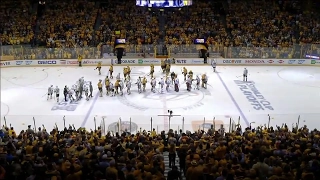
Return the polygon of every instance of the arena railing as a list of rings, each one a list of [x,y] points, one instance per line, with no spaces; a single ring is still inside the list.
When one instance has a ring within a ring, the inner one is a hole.
[[[109,45],[104,45],[97,47],[69,48],[45,48],[40,47],[34,48],[30,46],[20,45],[2,45],[0,48],[0,55],[3,57],[7,56],[17,60],[26,59],[75,59],[80,54],[87,59],[94,59],[107,58],[114,55],[114,47]],[[298,45],[296,44],[290,47],[266,47],[227,47],[208,45],[209,57],[240,58],[269,58],[290,59],[295,58],[304,59],[308,55],[320,55],[320,44],[304,44]],[[150,58],[155,57],[155,55],[163,54],[163,45],[127,45],[124,58]],[[167,53],[170,57],[191,58],[195,58],[199,57],[199,52],[195,45],[167,45]]]
[[[30,125],[36,132],[39,127],[51,130],[55,128],[61,130],[65,128],[73,127],[78,128],[83,127],[89,130],[94,130],[100,127],[106,134],[108,131],[117,132],[125,132],[123,131],[134,133],[144,131],[152,131],[154,128],[157,132],[164,131],[168,132],[169,129],[179,132],[181,130],[185,132],[188,131],[192,132],[202,130],[206,131],[209,129],[219,130],[223,127],[226,132],[230,132],[235,131],[238,126],[238,117],[232,118],[234,117],[216,116],[207,117],[193,115],[183,116],[179,116],[170,118],[163,116],[97,116],[90,116],[86,121],[85,115],[81,116],[77,115],[69,115],[63,116],[37,115],[33,116],[27,115],[8,115],[2,117],[0,123],[1,127],[13,127],[17,133],[25,129]]]
[[[243,130],[248,127],[254,128],[261,127],[280,127],[287,125],[290,129],[294,127],[302,127],[305,125],[312,128],[320,129],[318,121],[320,118],[320,113],[309,113],[307,114],[252,114],[248,115],[244,118],[236,115],[229,116],[221,115],[217,115],[207,116],[195,115],[175,116],[171,118],[160,116],[132,116],[126,115],[120,116],[112,115],[108,116],[92,115],[86,120],[85,115],[69,115],[63,116],[51,115],[37,115],[33,116],[27,115],[12,115],[2,116],[0,122],[2,127],[13,127],[17,133],[27,129],[28,125],[32,126],[35,131],[37,131],[39,127],[44,127],[48,130],[52,130],[54,128],[61,130],[70,126],[77,128],[83,127],[87,130],[94,130],[100,127],[104,133],[111,132],[125,132],[123,131],[134,133],[144,131],[152,131],[154,128],[157,132],[164,131],[168,132],[169,129],[179,132],[181,130],[184,132],[188,131],[193,132],[201,130],[207,131],[208,129],[212,129],[216,131],[223,127],[225,132],[232,132],[239,128]]]

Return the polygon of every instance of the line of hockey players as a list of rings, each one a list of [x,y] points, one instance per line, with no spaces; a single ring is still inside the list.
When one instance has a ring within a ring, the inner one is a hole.
[[[106,93],[104,93],[108,96],[123,95],[126,88],[127,95],[131,94],[131,89],[133,84],[137,86],[139,93],[145,92],[148,81],[146,77],[140,77],[133,83],[130,78],[131,68],[128,66],[123,68],[123,77],[122,79],[120,73],[117,74],[114,84],[110,80],[113,79],[113,65],[111,65],[109,69],[109,75],[104,80],[100,79],[97,85],[100,93],[101,98],[103,95],[103,86],[105,87]],[[154,64],[150,65],[150,73],[146,76],[150,76],[151,80],[150,79],[151,91],[153,93],[157,92],[163,93],[165,89],[167,92],[170,91],[171,87],[174,86],[174,90],[178,93],[180,88],[180,84],[178,76],[175,72],[170,72],[171,66],[170,61],[166,60],[161,60],[161,67],[162,71],[165,76],[160,78],[158,82],[154,76]],[[192,71],[190,69],[189,73],[185,67],[182,69],[182,73],[184,76],[184,82],[186,83],[188,91],[191,91],[193,82],[196,82],[194,89],[200,90],[200,86],[203,88],[207,88],[208,78],[206,74],[202,74],[200,79],[199,75],[196,75],[195,79]],[[101,63],[98,63],[97,68],[100,76],[101,72]],[[159,85],[159,89],[157,89],[157,85]]]
[[[76,83],[69,88],[68,86],[65,86],[63,92],[64,96],[64,100],[66,101],[70,100],[70,102],[78,101],[82,99],[84,94],[87,101],[94,96],[92,96],[93,88],[92,83],[84,80],[84,77],[81,77]],[[47,100],[52,99],[52,97],[55,97],[55,99],[58,103],[59,102],[60,92],[60,88],[57,86],[54,88],[52,84],[48,89],[47,98]],[[55,96],[52,95],[54,94]]]

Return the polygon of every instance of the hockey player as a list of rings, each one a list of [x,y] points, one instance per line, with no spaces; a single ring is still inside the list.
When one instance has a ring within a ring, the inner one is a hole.
[[[102,80],[100,79],[97,85],[98,86],[99,94],[100,92],[100,97],[102,97],[102,92],[103,94],[102,87]]]
[[[188,72],[186,68],[184,66],[182,72],[182,73],[184,76],[184,81],[186,81],[186,79]]]
[[[142,91],[141,84],[142,86],[141,78],[140,76],[137,80],[137,82],[135,83],[138,87],[138,93],[140,94]]]
[[[174,83],[174,79],[176,74],[173,72],[171,74],[171,81],[173,85]]]
[[[93,94],[93,89],[92,82],[90,80],[89,85],[90,94],[89,97],[92,98],[93,97],[92,92]]]
[[[115,96],[115,89],[113,83],[110,83],[110,85],[111,97]]]
[[[82,67],[82,56],[80,55],[78,55],[78,61],[79,67]]]
[[[49,100],[49,98],[52,99],[53,89],[53,85],[51,85],[48,89],[47,100]]]
[[[127,76],[130,80],[130,76],[131,72],[130,66],[127,66]]]
[[[214,60],[213,59],[211,63],[213,70],[213,72],[216,72],[216,61]]]
[[[191,91],[192,80],[190,75],[189,74],[186,82],[187,87],[187,91]]]
[[[199,90],[200,88],[200,79],[198,75],[196,77],[196,89]]]
[[[179,80],[177,76],[177,73],[174,80],[175,87],[175,91],[178,92],[179,92]]]
[[[85,97],[86,95],[86,100],[89,101],[89,87],[86,85],[85,84],[83,90],[84,88]]]
[[[102,61],[98,62],[97,67],[96,66],[95,71],[97,68],[100,76],[101,74],[101,70],[102,62],[100,62]]]
[[[150,83],[151,85],[151,90],[154,94],[155,93],[156,81],[157,80],[153,77]]]
[[[144,91],[145,93],[146,88],[147,80],[145,76],[142,80],[143,93]]]
[[[67,101],[68,91],[68,89],[66,85],[64,88],[63,94],[64,92],[64,97],[65,101]]]
[[[171,79],[168,77],[167,76],[165,81],[166,87],[166,91],[169,92],[170,85],[172,84]]]
[[[190,78],[193,79],[193,73],[191,69],[188,74],[189,74]]]
[[[110,65],[109,70],[111,80],[112,78],[113,80],[113,74],[112,76],[113,72],[113,65]]]
[[[166,60],[162,59],[161,62],[161,68],[163,73],[165,73],[166,67]]]
[[[153,78],[154,70],[154,65],[152,63],[150,66],[150,74],[151,80]]]
[[[127,94],[130,95],[131,93],[131,89],[130,91],[131,87],[131,81],[129,80],[127,81],[126,82]]]
[[[120,73],[118,73],[117,77],[116,75],[116,80],[120,80]]]
[[[109,95],[110,91],[110,81],[108,77],[107,75],[105,79],[106,95]]]
[[[206,89],[207,88],[207,84],[208,78],[206,74],[202,74],[202,78],[200,79],[202,79],[202,83],[201,87]]]
[[[124,84],[122,79],[119,83],[120,93],[121,97],[123,94]],[[127,76],[129,77],[129,75]],[[129,79],[129,80],[130,80],[131,79]]]
[[[128,70],[125,66],[123,70],[123,75],[125,79],[127,79],[128,71]]]
[[[78,85],[79,91],[79,99],[83,98],[82,97],[84,84],[85,82],[84,77],[81,77],[79,80],[79,87]]]
[[[57,103],[58,101],[59,103],[59,98],[60,90],[58,86],[57,85],[54,91],[56,96]]]
[[[170,73],[171,65],[172,64],[168,63],[166,65],[166,75],[167,77]]]
[[[70,102],[74,102],[75,101],[75,97],[74,99],[73,95],[75,91],[73,89],[69,89],[68,94],[69,92],[69,98]]]
[[[163,93],[164,86],[165,82],[163,78],[161,78],[158,84],[160,85],[160,93]]]
[[[71,91],[73,91],[75,94],[75,100],[79,100],[79,89],[78,85],[79,87],[78,83],[76,84],[75,84],[72,86]]]
[[[246,81],[247,83],[247,79],[248,71],[245,67],[244,69],[243,74],[243,81]]]
[[[115,85],[114,83],[115,94],[119,94],[120,82],[120,80],[116,80]]]

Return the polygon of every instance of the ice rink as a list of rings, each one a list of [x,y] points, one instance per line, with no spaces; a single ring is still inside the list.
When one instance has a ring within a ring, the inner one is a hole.
[[[161,130],[173,129],[196,130],[205,122],[207,124],[212,123],[215,117],[216,126],[223,124],[227,127],[231,117],[236,123],[240,115],[240,123],[244,128],[254,121],[253,126],[268,124],[268,120],[270,115],[270,125],[286,123],[290,127],[297,122],[300,114],[300,126],[307,125],[311,128],[319,128],[320,116],[320,68],[315,67],[255,66],[248,67],[249,75],[247,84],[242,81],[243,66],[223,66],[217,67],[218,73],[213,73],[210,66],[186,66],[187,70],[192,70],[195,75],[205,73],[209,76],[208,89],[194,90],[187,93],[181,72],[182,66],[172,66],[172,71],[179,74],[181,92],[176,93],[172,90],[163,94],[150,92],[150,84],[147,85],[147,92],[138,94],[136,85],[132,87],[133,94],[115,97],[104,96],[98,98],[96,86],[99,79],[104,79],[109,67],[103,67],[101,76],[91,67],[43,67],[1,68],[1,126],[5,124],[4,117],[5,117],[7,125],[11,124],[17,130],[26,129],[27,125],[33,125],[33,117],[37,127],[44,126],[51,129],[57,124],[60,130],[64,127],[63,117],[65,116],[65,126],[73,125],[77,127],[85,127],[92,130],[99,125],[103,117],[107,130],[117,131],[117,124],[121,118],[122,130],[131,128],[131,132],[141,129],[150,130],[151,127]],[[76,104],[72,104],[63,102],[63,89],[64,85],[71,86],[82,76],[88,81],[92,81],[94,88],[94,97],[88,101],[83,99]],[[46,95],[49,85],[59,86],[61,91],[61,102],[57,103],[54,99],[47,101]],[[138,76],[147,76],[150,67],[132,66],[131,79],[135,82]],[[171,118],[170,126],[168,117],[163,117],[158,115],[168,115],[167,110],[172,110],[175,116]],[[155,75],[157,79],[163,76],[158,65],[155,69]],[[123,66],[116,66],[113,74],[122,73]],[[131,118],[131,127],[129,124]]]

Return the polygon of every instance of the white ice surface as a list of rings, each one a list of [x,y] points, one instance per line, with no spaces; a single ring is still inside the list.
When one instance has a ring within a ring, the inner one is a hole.
[[[129,122],[131,117],[132,129],[136,128],[134,124],[139,128],[150,130],[152,117],[152,126],[160,131],[169,128],[169,118],[157,115],[168,115],[167,110],[172,110],[174,115],[182,115],[171,118],[170,129],[196,130],[205,119],[206,123],[212,123],[215,116],[217,124],[229,124],[230,117],[237,121],[240,115],[240,124],[244,127],[251,122],[255,122],[254,126],[268,124],[268,115],[270,115],[270,125],[287,123],[290,128],[293,123],[297,123],[300,114],[300,126],[305,124],[312,128],[319,128],[320,116],[320,88],[320,68],[314,67],[248,67],[249,72],[248,81],[253,81],[256,88],[266,101],[268,101],[274,110],[255,110],[235,81],[242,81],[241,75],[244,67],[236,66],[223,66],[217,68],[218,73],[213,73],[211,67],[197,66],[187,66],[187,70],[192,70],[195,75],[205,73],[209,76],[208,89],[195,90],[187,93],[181,72],[182,66],[173,66],[172,70],[178,73],[181,85],[179,94],[173,91],[163,94],[150,92],[150,84],[148,83],[146,93],[138,94],[136,85],[132,86],[132,94],[121,97],[95,97],[89,101],[81,100],[74,111],[56,110],[52,112],[51,108],[57,104],[54,99],[47,101],[46,96],[48,85],[58,85],[62,92],[65,85],[71,86],[82,76],[88,81],[92,81],[94,88],[94,97],[97,93],[96,85],[99,79],[104,79],[107,74],[108,67],[102,67],[103,75],[99,76],[97,71],[93,71],[94,67],[71,67],[5,68],[1,68],[1,126],[5,123],[4,118],[5,117],[7,125],[11,124],[17,130],[25,129],[29,125],[33,125],[33,116],[38,128],[43,124],[48,128],[52,128],[56,124],[60,129],[64,127],[63,116],[65,116],[66,126],[73,124],[77,127],[83,126],[89,129],[95,129],[94,117],[98,127],[103,117],[105,118],[105,127],[110,130],[116,130],[116,123],[121,119],[122,123]],[[135,82],[138,77],[147,75],[150,67],[132,67],[131,79]],[[154,73],[157,79],[164,77],[157,66]],[[114,76],[118,73],[122,73],[122,67],[114,67]]]

